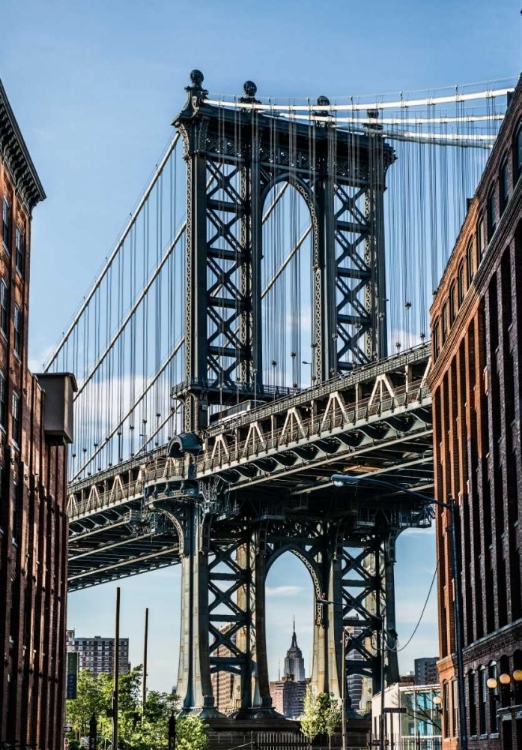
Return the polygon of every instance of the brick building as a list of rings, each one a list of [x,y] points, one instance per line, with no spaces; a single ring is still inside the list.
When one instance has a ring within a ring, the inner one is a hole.
[[[67,630],[67,652],[78,654],[78,667],[79,671],[86,669],[90,670],[93,674],[107,674],[112,675],[114,671],[115,639],[111,637],[92,636],[88,637],[77,637],[74,630]],[[130,672],[129,653],[129,638],[119,638],[119,674],[126,674]]]
[[[462,620],[469,748],[522,748],[522,681],[522,624],[521,559],[522,548],[522,493],[521,396],[522,374],[522,78],[512,97],[504,121],[437,292],[431,312],[434,363],[431,378],[434,424],[435,497],[442,500],[452,493],[459,508],[459,552],[461,559]],[[440,659],[438,666],[443,708],[443,746],[449,750],[457,745],[458,722],[454,632],[453,575],[450,560],[447,511],[438,507],[436,521],[437,534]]]
[[[63,745],[63,722],[67,572],[66,443],[72,440],[72,392],[75,380],[69,375],[32,376],[27,367],[27,346],[31,218],[34,207],[45,195],[4,90],[0,83],[0,439],[0,743],[19,743],[23,746],[57,750]]]
[[[235,678],[235,674],[231,672],[221,670],[212,674],[211,680],[216,709],[225,715],[229,715],[239,708],[240,704],[239,683]],[[220,643],[215,652],[216,657],[223,658],[231,658],[233,655],[228,647],[225,643]],[[219,632],[226,635],[232,628],[232,624],[228,623],[219,628]],[[235,634],[232,641],[235,642]]]
[[[293,676],[284,676],[282,680],[270,682],[270,694],[272,698],[272,707],[280,714],[290,719],[297,719],[302,715],[307,688],[310,683],[310,678],[299,681],[295,681]]]

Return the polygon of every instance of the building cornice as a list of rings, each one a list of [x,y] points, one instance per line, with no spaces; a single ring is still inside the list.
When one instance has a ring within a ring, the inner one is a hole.
[[[16,189],[22,200],[31,212],[38,202],[44,200],[46,196],[13,112],[10,105],[4,88],[0,79],[0,154],[13,180]]]

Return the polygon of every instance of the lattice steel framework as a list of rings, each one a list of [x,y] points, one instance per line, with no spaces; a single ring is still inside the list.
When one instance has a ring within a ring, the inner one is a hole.
[[[190,433],[206,426],[208,407],[239,391],[246,394],[264,390],[256,381],[256,373],[263,373],[263,348],[261,318],[261,279],[263,206],[271,190],[279,184],[291,183],[308,205],[312,228],[313,320],[314,380],[320,383],[336,373],[386,356],[383,198],[385,171],[393,159],[392,149],[385,144],[377,126],[368,126],[364,135],[341,131],[323,123],[306,125],[281,120],[248,108],[234,112],[204,103],[208,93],[202,86],[203,76],[199,71],[192,71],[186,106],[173,123],[183,137],[187,167],[187,290],[186,295],[185,382],[177,386],[175,393],[185,404],[184,429]],[[243,103],[255,103],[256,85],[247,81]]]

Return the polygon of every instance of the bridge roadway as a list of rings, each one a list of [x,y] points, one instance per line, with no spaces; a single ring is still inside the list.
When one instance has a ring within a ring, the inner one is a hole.
[[[427,381],[430,365],[429,343],[283,398],[273,400],[236,416],[218,420],[197,436],[182,436],[157,449],[70,485],[68,507],[70,527],[69,550],[69,592],[178,563],[183,532],[163,510],[170,501],[193,503],[198,496],[217,522],[234,517],[245,503],[257,505],[257,517],[269,521],[284,520],[288,514],[305,518],[310,505],[341,503],[344,513],[351,503],[355,524],[368,525],[375,514],[371,484],[362,483],[352,490],[336,491],[329,478],[335,471],[364,475],[376,473],[398,484],[429,491],[433,484],[431,398]],[[425,508],[413,522],[422,526],[430,522]],[[403,526],[413,525],[411,516]],[[378,498],[382,507],[382,488]]]

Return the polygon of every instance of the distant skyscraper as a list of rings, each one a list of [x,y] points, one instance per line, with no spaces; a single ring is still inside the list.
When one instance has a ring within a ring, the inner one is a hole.
[[[283,678],[270,683],[270,692],[275,710],[288,718],[298,718],[303,712],[305,694],[309,681],[305,677],[304,659],[301,650],[298,646],[294,620],[291,644],[284,661],[284,673]]]
[[[304,661],[301,650],[298,646],[295,628],[295,619],[294,617],[293,626],[293,632],[291,644],[284,662],[284,678],[291,678],[296,682],[300,682],[305,680],[305,672]]]

